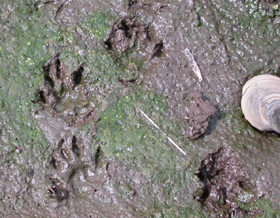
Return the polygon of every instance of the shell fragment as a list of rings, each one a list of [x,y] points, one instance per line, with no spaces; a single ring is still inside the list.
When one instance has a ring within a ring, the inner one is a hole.
[[[191,67],[194,73],[195,73],[199,80],[199,82],[201,82],[203,78],[202,77],[201,72],[196,61],[195,60],[194,56],[193,55],[187,47],[184,51],[184,53],[191,65]]]

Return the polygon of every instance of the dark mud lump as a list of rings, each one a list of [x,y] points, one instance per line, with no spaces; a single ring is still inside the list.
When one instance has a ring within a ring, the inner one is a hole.
[[[199,196],[193,196],[200,202],[210,211],[216,212],[218,217],[254,217],[263,213],[258,209],[247,210],[243,209],[241,205],[249,204],[249,205],[257,199],[256,195],[255,186],[250,181],[247,171],[244,165],[240,163],[237,156],[229,146],[225,146],[220,148],[215,152],[208,155],[202,162],[197,175],[200,181],[204,183],[204,188]]]
[[[190,94],[190,96],[191,104],[189,110],[189,120],[190,120],[188,129],[186,133],[187,137],[192,139],[196,139],[206,132],[211,116],[215,114],[217,109],[213,106],[211,104],[208,100],[203,100],[201,93],[198,92],[194,92]]]

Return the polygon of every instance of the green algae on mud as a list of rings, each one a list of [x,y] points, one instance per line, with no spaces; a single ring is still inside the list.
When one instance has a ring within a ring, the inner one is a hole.
[[[77,63],[85,62],[86,67],[95,69],[93,71],[87,71],[89,80],[93,83],[97,82],[110,85],[117,81],[121,72],[116,69],[112,59],[110,62],[110,56],[101,47],[102,41],[98,47],[93,47],[86,51],[84,55],[79,54],[79,48],[70,46],[71,43],[79,44],[75,37],[71,28],[63,27],[59,26],[49,19],[44,10],[35,11],[30,1],[21,1],[14,5],[16,13],[5,11],[7,14],[7,19],[4,25],[5,29],[1,38],[0,54],[1,60],[1,96],[6,96],[1,99],[3,111],[13,111],[9,115],[3,113],[3,126],[2,130],[3,142],[2,149],[7,149],[6,142],[11,146],[14,144],[18,146],[18,142],[25,143],[32,147],[33,145],[37,147],[42,146],[42,151],[47,151],[48,145],[43,133],[38,127],[33,115],[36,111],[36,107],[32,101],[36,101],[38,98],[37,91],[43,82],[42,71],[41,69],[44,63],[48,61],[54,53],[63,53],[61,56],[63,61],[67,63],[69,68],[73,69]],[[84,28],[100,40],[109,28],[108,23],[111,19],[107,17],[101,12],[95,12],[84,19],[85,24]],[[86,24],[91,26],[86,29]],[[26,10],[18,10],[23,7]],[[101,20],[104,25],[100,25]],[[89,18],[91,22],[87,22]]]
[[[1,183],[1,202],[4,202],[3,208],[1,203],[1,213],[4,217],[8,214],[16,214],[22,209],[26,208],[26,202],[34,202],[25,194],[30,190],[36,192],[38,196],[45,192],[44,186],[41,186],[43,176],[40,169],[44,168],[49,157],[49,146],[46,142],[46,138],[42,130],[38,127],[37,122],[33,115],[36,111],[36,107],[32,101],[36,98],[35,94],[42,80],[40,69],[41,64],[50,56],[46,48],[46,44],[56,38],[58,34],[55,30],[49,29],[42,24],[48,21],[43,19],[41,13],[32,14],[32,10],[26,10],[25,2],[18,2],[2,8],[2,20],[1,25],[3,28],[1,33],[0,60],[0,81],[1,87],[0,91],[1,101],[1,139],[0,143],[1,159],[1,177],[5,182]],[[14,207],[19,208],[15,210],[10,209]],[[13,186],[13,191],[10,190]]]
[[[181,191],[185,189],[185,179],[187,171],[190,166],[190,160],[187,159],[166,140],[164,140],[165,136],[151,125],[141,115],[139,110],[142,110],[151,115],[156,123],[169,135],[179,130],[172,121],[161,118],[162,114],[166,113],[167,109],[167,105],[160,98],[155,96],[150,93],[138,90],[121,97],[115,100],[101,115],[101,119],[98,123],[98,131],[100,135],[99,139],[102,143],[102,148],[105,155],[118,157],[127,165],[142,173],[148,181],[146,188],[137,192],[150,193],[150,198],[145,200],[151,203],[155,201],[157,205],[151,206],[150,210],[155,212],[153,217],[157,217],[155,210],[160,210],[163,216],[174,215],[179,213],[181,217],[187,216],[189,208],[180,207],[180,203],[171,199],[179,197]],[[183,149],[187,149],[186,145],[182,145]],[[183,199],[187,202],[191,199]],[[166,193],[163,197],[162,193]]]
[[[9,147],[13,147],[23,152],[24,160],[28,160],[29,156],[35,152],[41,162],[46,158],[45,154],[46,150],[45,138],[41,130],[39,129],[33,116],[34,110],[34,103],[31,102],[35,99],[34,92],[42,81],[39,68],[44,60],[49,57],[46,47],[47,41],[58,36],[57,32],[44,27],[45,26],[41,24],[45,21],[38,22],[41,18],[41,14],[30,15],[24,10],[17,13],[17,17],[13,12],[9,14],[5,23],[5,29],[2,33],[1,42],[1,51],[0,55],[1,59],[1,67],[0,71],[1,79],[2,113],[2,123],[1,127],[2,131],[2,143],[1,150],[4,151]],[[23,160],[23,166],[25,165]]]
[[[74,68],[76,62],[83,62],[85,57],[81,57],[78,53],[77,47],[73,47],[68,44],[74,38],[72,32],[67,32],[69,29],[59,26],[42,11],[35,11],[31,4],[23,1],[13,4],[13,8],[6,9],[1,16],[6,19],[1,25],[1,31],[0,62],[1,66],[0,70],[1,86],[0,90],[1,98],[1,141],[0,145],[1,157],[1,169],[3,169],[3,175],[8,181],[10,176],[15,175],[18,179],[2,184],[1,197],[1,201],[7,201],[3,207],[7,208],[6,214],[11,213],[17,214],[19,211],[7,209],[13,206],[12,200],[20,201],[20,194],[9,193],[11,183],[16,187],[23,187],[16,192],[24,192],[28,189],[35,193],[37,197],[41,201],[46,203],[45,195],[47,194],[45,172],[48,167],[52,146],[46,137],[45,130],[39,128],[37,121],[34,116],[41,108],[34,104],[38,99],[38,90],[45,80],[42,71],[43,65],[49,60],[54,53],[63,52],[62,57],[66,59],[70,68]],[[97,65],[102,72],[107,69],[106,66],[112,66],[101,63],[110,63],[105,52],[102,55],[95,54],[89,58],[93,62]],[[26,208],[26,205],[21,203],[13,205],[20,209]],[[28,196],[24,198],[26,202],[36,204]],[[100,77],[103,77],[103,73],[100,73]],[[31,188],[29,183],[33,184]]]
[[[149,210],[139,211],[139,214],[145,214],[154,217],[191,217],[193,216],[208,217],[207,213],[201,210],[200,206],[194,202],[193,195],[198,185],[194,175],[198,163],[196,153],[195,143],[181,138],[184,133],[181,128],[182,126],[182,121],[177,121],[176,117],[168,116],[169,110],[166,99],[147,92],[140,91],[139,89],[118,98],[102,113],[101,118],[98,124],[99,139],[102,143],[102,147],[106,156],[114,156],[121,160],[125,164],[142,173],[147,182],[144,190],[138,190],[140,196],[143,194],[150,197],[145,199],[146,202],[152,202]],[[140,110],[145,111],[165,133],[176,141],[187,152],[187,156],[184,156],[166,139],[164,134],[153,126],[141,115]],[[207,146],[207,143],[200,141],[200,146]],[[162,117],[170,117],[166,120]],[[138,204],[141,205],[141,199]]]
[[[1,24],[0,29],[4,29],[0,47],[1,109],[1,152],[5,157],[0,161],[5,167],[6,178],[16,170],[9,171],[9,163],[18,163],[20,168],[31,175],[35,174],[36,179],[35,186],[41,190],[41,194],[36,193],[37,200],[49,199],[43,202],[40,209],[48,214],[52,207],[46,201],[50,200],[45,189],[48,184],[44,176],[37,172],[42,168],[49,168],[49,160],[53,145],[45,136],[46,129],[40,130],[33,115],[39,109],[32,102],[37,97],[38,90],[43,83],[42,67],[54,54],[61,53],[61,59],[68,67],[68,71],[73,71],[79,64],[84,63],[86,80],[96,99],[95,105],[101,114],[101,120],[97,123],[98,133],[93,132],[91,124],[87,124],[72,131],[86,137],[95,137],[87,146],[95,151],[99,145],[104,149],[103,159],[113,161],[120,160],[134,172],[138,172],[142,175],[134,179],[147,181],[140,185],[137,201],[130,205],[132,209],[141,205],[136,214],[148,217],[209,217],[200,205],[191,198],[197,184],[193,176],[203,156],[222,144],[228,144],[234,148],[253,171],[254,182],[262,182],[257,177],[269,178],[270,174],[279,177],[273,172],[267,172],[272,167],[266,158],[271,157],[277,162],[277,137],[270,134],[266,135],[256,131],[244,121],[236,102],[229,104],[229,97],[223,92],[228,92],[237,99],[241,92],[233,89],[240,89],[240,83],[234,84],[223,81],[211,84],[213,75],[207,74],[206,67],[214,72],[216,68],[208,64],[209,57],[201,57],[208,63],[205,68],[203,60],[198,59],[200,66],[204,67],[204,75],[209,84],[204,90],[211,100],[216,98],[225,116],[220,117],[207,135],[195,141],[189,141],[184,138],[184,120],[178,118],[173,114],[169,116],[168,98],[172,93],[159,97],[150,91],[142,91],[142,84],[130,84],[125,88],[119,81],[121,76],[126,80],[137,80],[139,73],[145,66],[141,58],[137,58],[137,49],[127,54],[121,54],[122,65],[118,67],[118,62],[104,47],[104,42],[116,17],[116,13],[111,13],[114,9],[90,12],[86,14],[81,13],[79,19],[73,16],[74,23],[66,24],[49,16],[47,6],[42,5],[36,9],[32,1],[7,1],[10,9],[2,13],[2,17],[7,19]],[[243,66],[236,65],[240,73],[232,72],[232,76],[242,83],[246,76],[265,72],[271,67],[273,73],[279,73],[276,62],[270,60],[265,63],[263,55],[257,63],[257,56],[249,54],[256,51],[248,49],[243,40],[257,43],[262,50],[268,49],[268,53],[276,55],[274,49],[280,45],[277,39],[271,40],[277,32],[270,17],[278,14],[277,10],[267,16],[257,5],[255,1],[245,1],[248,15],[232,2],[211,1],[216,8],[212,14],[217,16],[217,21],[209,24],[215,27],[219,24],[220,16],[224,19],[217,36],[229,33],[233,40],[225,38],[223,43],[227,44],[229,51],[238,49],[241,57],[234,56],[233,60],[241,61]],[[185,28],[183,32],[191,40],[199,42],[199,51],[205,53],[204,45],[212,44],[211,40],[205,43],[204,29],[210,17],[205,16],[204,1],[197,1],[188,13],[178,10],[178,14],[183,12],[186,23],[182,27],[189,24],[187,17],[194,12],[200,20],[198,26]],[[125,177],[126,171],[114,174],[117,178],[124,176],[122,182],[116,181],[117,198],[130,202],[133,197],[133,184],[130,177]],[[141,116],[139,108],[146,113],[173,139],[189,154],[184,158],[168,141],[163,135]],[[27,196],[25,200],[18,195],[18,204],[14,205],[8,199],[9,193],[0,192],[1,199],[10,202],[2,207],[24,207],[22,200],[29,201]],[[173,92],[175,87],[170,82],[164,83],[169,79],[153,69],[149,74],[157,74],[156,81],[165,85]],[[157,1],[153,8],[160,6],[156,14],[163,16],[156,20],[174,20],[164,16],[164,7]],[[20,171],[17,175],[21,182],[15,183],[14,187],[32,180]],[[161,29],[157,37],[163,39],[168,48],[172,48],[172,38],[166,38]],[[277,214],[266,201],[263,209],[268,217]],[[146,19],[142,12],[133,11],[133,15]],[[49,8],[57,12],[59,0],[56,5],[49,4]],[[194,88],[192,81],[180,87]],[[230,84],[233,88],[226,90],[217,88]],[[70,211],[63,206],[58,208],[66,214]],[[275,188],[270,195],[277,199]],[[126,5],[133,4],[138,1],[126,1]],[[167,68],[175,75],[177,69]],[[173,62],[163,61],[165,67]],[[106,196],[104,191],[104,199],[109,200],[111,196]],[[73,209],[75,215],[82,211]],[[183,80],[180,74],[177,84]],[[76,207],[70,200],[71,209]],[[15,209],[6,209],[7,214]],[[154,15],[148,14],[146,21]],[[110,189],[110,183],[103,186]],[[249,36],[243,37],[244,30]],[[216,33],[210,28],[211,35]],[[189,45],[195,50],[194,43]],[[242,28],[233,28],[240,24]],[[202,35],[203,43],[198,39]],[[231,27],[222,29],[223,25]],[[260,175],[254,171],[255,166]],[[123,208],[122,204],[115,209]],[[215,91],[207,91],[213,87]],[[242,206],[250,209],[250,205]],[[197,29],[199,34],[194,34]],[[32,205],[38,205],[34,201]],[[199,52],[196,57],[200,58]],[[181,92],[176,93],[179,97]]]
[[[88,15],[87,16],[82,24],[82,28],[88,31],[87,35],[88,34],[92,34],[100,40],[100,42],[103,42],[104,38],[106,38],[107,35],[109,30],[110,30],[112,21],[115,19],[112,15],[105,12],[99,11],[97,12],[93,12],[92,14]]]
[[[138,144],[145,141],[142,137],[147,138],[148,144],[155,145],[153,144],[163,143],[161,139],[165,136],[160,132],[153,129],[154,127],[147,122],[140,114],[139,110],[143,110],[147,113],[152,113],[157,119],[156,123],[158,123],[168,132],[175,132],[177,127],[172,123],[160,117],[160,114],[164,113],[167,109],[167,105],[161,102],[158,97],[145,92],[138,90],[119,97],[115,101],[117,102],[111,102],[110,106],[102,113],[101,119],[98,125],[99,129],[102,133],[103,137],[107,142],[108,146],[115,146],[115,149],[108,150],[107,154],[116,155],[122,157],[124,154],[125,156],[130,153],[128,152],[123,153],[124,151],[135,150],[139,151],[144,149],[153,149],[148,146],[138,146],[133,143],[136,139],[139,140]],[[117,143],[109,143],[111,140],[110,134]],[[166,150],[165,146],[164,146],[158,150],[162,149]],[[155,135],[156,131],[159,134]],[[121,142],[124,140],[124,144]],[[157,153],[155,150],[155,156]],[[158,154],[158,159],[160,155]]]
[[[73,37],[72,30],[67,28],[59,27],[51,20],[46,15],[42,10],[35,11],[31,1],[21,1],[14,5],[16,13],[5,11],[7,17],[4,23],[5,30],[2,33],[0,50],[1,64],[0,74],[1,80],[2,111],[11,111],[12,113],[6,114],[2,114],[5,119],[3,119],[2,127],[3,144],[1,149],[4,149],[4,145],[8,143],[11,146],[18,146],[19,142],[29,145],[26,147],[39,146],[43,146],[41,150],[46,151],[47,145],[45,137],[37,125],[33,115],[36,111],[36,107],[32,101],[38,99],[37,90],[43,82],[41,67],[54,53],[63,52],[62,58],[71,63],[70,68],[74,67],[75,62],[81,62],[85,59],[79,55],[77,50],[67,45]],[[105,52],[103,56],[99,54],[89,55],[90,64],[94,62],[104,73],[104,65],[100,63],[110,63]],[[93,13],[92,20],[105,21],[104,17],[102,13]],[[102,37],[100,30],[98,30],[95,23],[92,30],[97,37]],[[104,23],[104,29],[101,24],[98,26],[102,31],[107,28]]]
[[[120,75],[128,78],[131,76],[130,71],[123,71],[118,68],[108,54],[99,46],[82,51],[83,55],[79,55],[79,48],[69,46],[68,43],[78,43],[71,34],[72,28],[59,28],[51,21],[46,21],[41,19],[43,15],[39,13],[32,14],[30,10],[26,21],[15,22],[15,29],[5,32],[7,38],[12,38],[12,42],[7,40],[2,44],[3,48],[10,48],[3,52],[3,65],[8,69],[3,68],[3,75],[10,71],[10,75],[5,75],[6,83],[3,83],[3,90],[7,91],[1,96],[10,96],[2,101],[6,111],[14,111],[7,116],[12,122],[7,124],[3,130],[4,140],[8,133],[8,127],[14,131],[6,141],[12,144],[15,136],[20,142],[20,146],[24,145],[23,150],[28,150],[24,144],[33,144],[34,150],[32,150],[26,155],[21,157],[22,167],[33,167],[37,173],[39,165],[33,161],[34,165],[30,166],[24,165],[36,152],[35,157],[40,155],[44,157],[36,160],[42,160],[45,164],[49,161],[49,157],[51,148],[50,141],[45,138],[44,129],[41,131],[32,115],[37,112],[38,108],[32,103],[38,99],[37,90],[43,83],[43,79],[41,67],[50,59],[54,52],[62,52],[61,60],[67,64],[68,68],[73,69],[76,64],[84,62],[87,76],[87,80],[91,85],[99,87],[98,91],[93,90],[97,95],[101,92],[109,97],[107,92],[113,84],[115,89],[122,86],[118,82]],[[145,173],[153,175],[154,179],[159,175],[154,175],[150,168],[160,164],[152,161],[145,165]],[[156,139],[151,133],[147,137],[150,143],[160,143],[161,140]],[[98,38],[102,38],[102,33],[93,26],[91,32]],[[160,183],[165,184],[171,175],[162,175],[159,179]],[[159,160],[165,149],[155,153]],[[173,162],[165,158],[165,163],[166,167]],[[164,210],[163,202],[161,202],[159,207],[158,211]],[[134,137],[138,136],[143,132],[135,132]],[[14,155],[14,161],[19,160],[18,155]],[[154,213],[155,207],[153,206],[149,209]],[[47,28],[42,25],[45,21],[47,23]],[[147,127],[144,132],[148,133],[147,131],[151,127]],[[161,108],[163,106],[157,103],[157,107]],[[100,16],[103,15],[97,13],[93,16]],[[123,109],[131,110],[131,108],[124,107]],[[172,209],[165,213],[171,214]],[[36,23],[35,20],[40,20],[40,23]],[[124,98],[128,101],[129,95]],[[187,168],[189,163],[185,162]],[[181,206],[181,210],[186,211]],[[162,137],[159,133],[158,138]],[[16,129],[14,123],[18,126]],[[176,191],[179,192],[178,186]],[[154,147],[152,150],[156,151]],[[135,160],[141,162],[140,160]]]
[[[258,208],[258,209],[263,211],[263,215],[257,217],[266,217],[264,218],[273,217],[277,217],[279,216],[279,212],[271,207],[271,203],[264,199],[259,199],[259,200],[255,202],[250,202],[252,203],[245,205],[247,204],[241,204],[243,209],[248,210],[253,210]]]

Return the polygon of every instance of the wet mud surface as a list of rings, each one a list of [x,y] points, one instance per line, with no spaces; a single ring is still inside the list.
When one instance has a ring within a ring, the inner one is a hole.
[[[0,52],[0,118],[0,217],[278,217],[280,213],[279,158],[279,135],[274,133],[263,133],[251,127],[241,114],[240,103],[242,86],[251,77],[265,73],[280,76],[279,30],[280,18],[280,1],[199,1],[135,0],[91,1],[40,1],[24,0],[17,2],[4,0],[0,4]],[[177,143],[186,155],[175,148],[171,142]],[[200,77],[194,67],[194,61],[202,73]]]

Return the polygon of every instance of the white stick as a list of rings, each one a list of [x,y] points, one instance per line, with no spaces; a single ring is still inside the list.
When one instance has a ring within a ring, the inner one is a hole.
[[[167,137],[167,138],[179,151],[185,155],[186,155],[186,152],[182,149],[168,136],[167,135],[163,130],[161,130],[159,126],[150,118],[140,109],[141,114],[156,128],[161,131],[163,135]]]
[[[184,53],[191,65],[191,67],[194,73],[195,73],[199,80],[199,82],[201,82],[203,78],[202,77],[201,72],[196,61],[195,60],[193,55],[187,47],[184,51]]]

